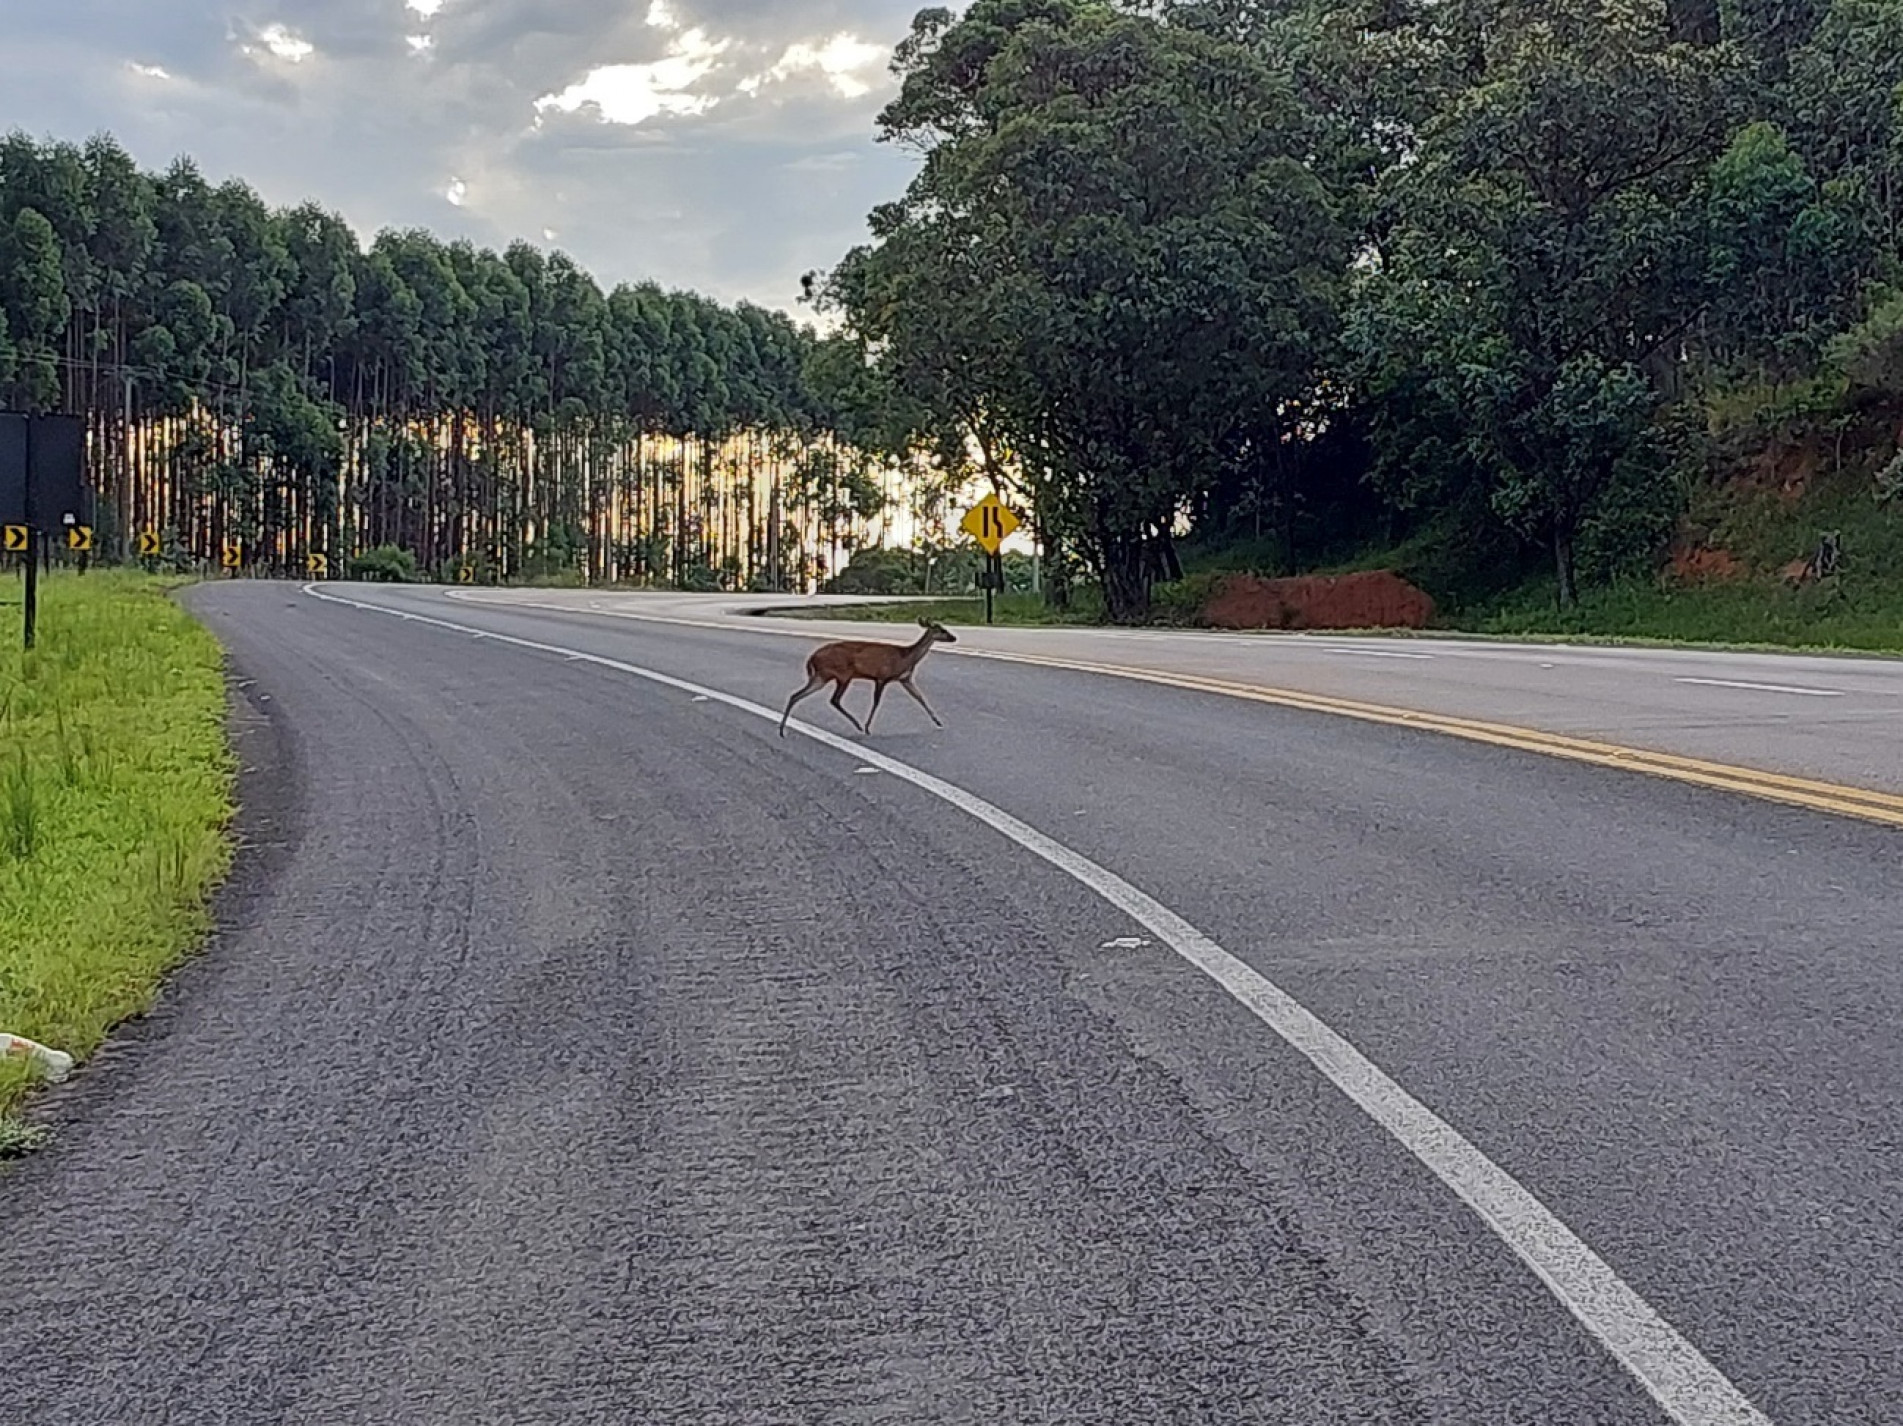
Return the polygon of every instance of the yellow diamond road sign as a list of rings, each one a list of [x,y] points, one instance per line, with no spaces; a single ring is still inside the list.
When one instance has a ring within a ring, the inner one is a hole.
[[[959,527],[972,536],[990,554],[996,555],[1003,541],[1021,524],[1018,517],[998,499],[995,493],[987,496],[964,515]]]
[[[66,542],[69,548],[78,552],[89,552],[92,547],[92,531],[90,526],[76,525],[68,528],[66,532]]]
[[[8,552],[24,552],[28,545],[28,527],[24,525],[7,525],[0,528],[0,548]]]
[[[154,557],[161,553],[161,540],[156,530],[146,529],[140,531],[137,536],[137,554],[142,557]]]

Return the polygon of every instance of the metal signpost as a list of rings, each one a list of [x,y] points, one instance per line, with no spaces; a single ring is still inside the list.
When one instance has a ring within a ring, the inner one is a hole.
[[[973,537],[986,553],[986,566],[981,578],[986,600],[986,624],[993,623],[993,596],[1004,589],[1001,550],[1002,543],[1020,524],[1019,518],[993,492],[966,512],[960,523],[960,528]]]

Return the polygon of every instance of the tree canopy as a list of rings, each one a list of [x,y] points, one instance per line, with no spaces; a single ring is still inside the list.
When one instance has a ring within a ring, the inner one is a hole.
[[[871,533],[887,497],[870,458],[842,437],[842,417],[807,375],[815,338],[783,314],[640,283],[604,291],[566,256],[516,244],[501,254],[414,231],[380,232],[366,248],[342,219],[311,203],[274,212],[242,183],[209,184],[189,160],[144,174],[112,140],[38,143],[17,132],[0,141],[0,407],[78,411],[89,417],[108,545],[136,528],[163,529],[177,554],[207,559],[235,542],[249,565],[299,570],[309,552],[347,559],[373,546],[398,545],[430,573],[470,567],[487,577],[535,573],[661,579],[696,585],[799,585]]]
[[[567,257],[518,244],[499,254],[413,232],[381,232],[365,247],[339,218],[312,204],[274,212],[241,183],[209,184],[188,160],[145,174],[112,142],[0,141],[0,402],[88,414],[114,532],[157,526],[198,558],[235,539],[267,567],[397,545],[427,569],[799,587],[887,539],[901,502],[924,539],[944,543],[951,494],[988,483],[1025,510],[1056,600],[1082,576],[1116,619],[1145,619],[1153,585],[1180,576],[1179,542],[1247,548],[1256,564],[1291,571],[1431,534],[1476,579],[1522,578],[1543,566],[1562,605],[1587,584],[1655,564],[1716,464],[1720,432],[1739,410],[1812,424],[1903,489],[1903,125],[1903,4],[1878,0],[976,0],[920,11],[892,57],[897,90],[877,119],[877,137],[919,155],[913,182],[869,215],[867,239],[804,285],[838,328],[823,339],[783,315],[641,283],[605,291]]]
[[[1152,581],[1175,575],[1175,538],[1276,534],[1282,566],[1338,546],[1349,529],[1455,522],[1475,563],[1547,559],[1562,604],[1580,583],[1657,556],[1701,459],[1689,411],[1721,389],[1816,382],[1847,391],[1848,372],[1881,370],[1896,306],[1903,7],[1880,0],[1240,0],[976,0],[962,13],[923,9],[893,59],[901,90],[879,119],[880,136],[922,154],[917,178],[821,284],[867,376],[913,443],[1019,489],[1047,546],[1082,556],[1115,618],[1142,618]]]

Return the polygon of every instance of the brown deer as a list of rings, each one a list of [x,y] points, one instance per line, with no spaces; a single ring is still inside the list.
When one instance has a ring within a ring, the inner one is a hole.
[[[779,730],[782,737],[795,704],[830,682],[835,685],[830,704],[850,720],[861,733],[867,735],[886,686],[895,681],[921,705],[939,728],[944,726],[912,681],[914,671],[934,644],[957,642],[954,636],[940,625],[921,618],[922,636],[908,647],[873,641],[852,640],[829,643],[813,651],[806,663],[808,682],[789,697]],[[852,682],[863,679],[873,682],[873,702],[864,725],[842,705],[842,697]]]

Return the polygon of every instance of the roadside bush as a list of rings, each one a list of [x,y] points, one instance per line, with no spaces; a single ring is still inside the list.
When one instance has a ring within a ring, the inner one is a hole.
[[[384,545],[362,553],[351,560],[348,567],[351,578],[365,581],[403,583],[420,581],[415,557],[407,550],[395,545]]]

